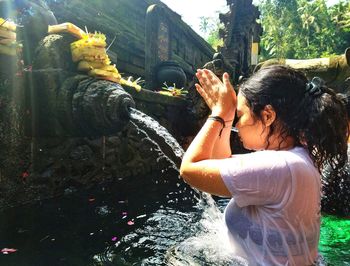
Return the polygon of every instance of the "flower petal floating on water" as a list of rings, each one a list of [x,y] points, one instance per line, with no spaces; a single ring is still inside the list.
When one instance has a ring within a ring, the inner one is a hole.
[[[17,250],[18,249],[8,248],[3,248],[2,250],[1,248],[1,253],[6,255],[12,253],[16,252]]]
[[[115,242],[119,239],[115,236],[113,237],[112,237],[111,241]]]
[[[28,177],[29,177],[29,173],[26,171],[22,173],[22,178],[25,179]]]
[[[130,226],[135,224],[134,223],[132,220],[131,220],[126,223]]]

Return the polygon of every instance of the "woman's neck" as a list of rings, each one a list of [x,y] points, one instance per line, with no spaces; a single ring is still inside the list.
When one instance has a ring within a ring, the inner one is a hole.
[[[270,140],[270,142],[267,148],[267,150],[289,150],[295,147],[295,140],[294,138],[289,136],[284,138],[282,138],[282,136],[275,137],[277,136],[271,136],[269,140]]]

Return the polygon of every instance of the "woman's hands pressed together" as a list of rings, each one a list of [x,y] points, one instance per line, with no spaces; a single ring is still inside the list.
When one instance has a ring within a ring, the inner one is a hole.
[[[212,71],[205,69],[202,70],[198,69],[196,75],[200,84],[195,85],[197,90],[211,110],[211,116],[219,116],[226,121],[230,121],[234,119],[236,109],[237,105],[237,97],[232,85],[229,80],[229,75],[226,73],[224,73],[223,78],[223,83]]]

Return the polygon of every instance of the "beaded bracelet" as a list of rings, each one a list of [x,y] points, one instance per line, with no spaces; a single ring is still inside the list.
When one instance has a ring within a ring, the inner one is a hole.
[[[219,116],[210,116],[209,115],[208,120],[213,120],[219,122],[222,126],[222,127],[219,133],[219,137],[221,137],[222,132],[225,127],[225,122],[230,122],[233,120],[227,121],[226,121],[222,118]]]

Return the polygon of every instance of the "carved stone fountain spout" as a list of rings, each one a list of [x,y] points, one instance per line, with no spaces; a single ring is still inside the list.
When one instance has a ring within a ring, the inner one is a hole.
[[[41,137],[84,136],[101,136],[112,135],[124,129],[130,120],[129,109],[136,106],[133,99],[119,84],[104,80],[101,80],[77,73],[72,62],[69,48],[70,38],[62,35],[50,35],[43,39],[40,47],[37,51],[37,56],[34,61],[31,71],[25,73],[29,84],[31,88],[27,92],[25,97],[26,101],[26,134],[30,136]]]

